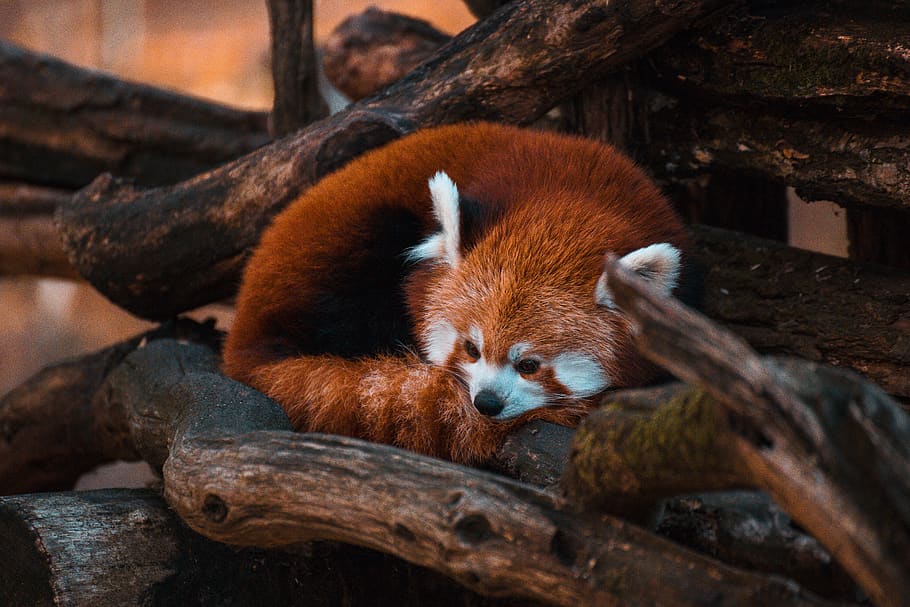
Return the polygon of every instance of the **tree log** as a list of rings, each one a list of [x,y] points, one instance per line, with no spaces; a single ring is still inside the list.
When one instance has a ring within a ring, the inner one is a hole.
[[[376,93],[405,76],[450,40],[451,36],[436,29],[426,21],[379,9],[371,6],[362,13],[348,17],[335,28],[324,45],[322,62],[326,76],[343,94],[355,101]]]
[[[0,275],[30,274],[78,279],[78,274],[69,262],[58,237],[53,221],[53,213],[56,206],[71,197],[71,192],[19,183],[0,183]]]
[[[316,53],[313,44],[313,0],[268,0],[271,47],[271,62],[274,87],[274,101],[271,116],[270,131],[274,137],[283,136],[327,115],[328,109],[318,90]]]
[[[104,176],[61,208],[58,224],[71,260],[83,276],[115,303],[142,317],[161,319],[232,294],[245,258],[263,228],[278,210],[325,174],[336,169],[355,156],[419,127],[470,119],[488,119],[527,124],[576,91],[591,78],[602,75],[659,44],[707,10],[725,4],[722,0],[680,0],[669,5],[655,0],[585,1],[571,4],[550,0],[531,0],[507,6],[463,32],[404,79],[375,96],[243,158],[175,186],[139,191]],[[155,258],[154,268],[145,262]]]
[[[340,540],[382,550],[439,571],[484,594],[534,598],[551,602],[615,603],[620,595],[626,604],[651,604],[660,596],[670,604],[698,604],[718,600],[732,604],[760,604],[771,594],[783,604],[811,604],[818,601],[777,580],[730,570],[608,517],[578,515],[553,495],[499,477],[384,446],[348,439],[274,431],[290,427],[281,409],[260,394],[213,372],[204,347],[164,339],[153,341],[133,353],[110,375],[104,392],[110,406],[117,402],[130,413],[131,436],[146,459],[156,464],[165,459],[165,483],[168,500],[182,518],[209,537],[236,544],[278,546],[316,538]],[[652,572],[649,579],[635,573],[636,563]],[[255,501],[258,515],[246,509]]]
[[[743,3],[739,8],[707,20],[648,55],[630,77],[586,90],[567,110],[569,129],[600,137],[625,149],[661,179],[680,184],[719,168],[767,176],[779,183],[792,185],[803,200],[830,200],[846,206],[879,206],[907,210],[910,193],[910,135],[905,116],[910,106],[910,59],[900,43],[910,35],[910,21],[892,18],[888,12],[858,9],[832,11],[825,5],[807,4],[784,11],[770,3]]]
[[[213,606],[253,605],[300,606],[337,604],[339,597],[345,597],[345,604],[357,606],[419,606],[432,596],[434,604],[448,607],[509,605],[481,597],[436,573],[407,564],[383,554],[341,544],[314,543],[292,550],[240,549],[206,539],[188,529],[157,493],[149,490],[108,490],[88,492],[45,494],[0,498],[0,532],[5,552],[4,568],[0,568],[0,603],[5,605],[60,606],[186,605]]]
[[[179,181],[258,148],[268,141],[264,113],[241,111],[149,86],[126,82],[94,71],[79,68],[48,56],[28,52],[0,41],[0,84],[0,124],[0,178],[67,188],[83,187],[105,170],[132,178],[142,185],[157,185]]]
[[[705,313],[745,338],[751,346],[764,353],[796,355],[811,360],[854,369],[880,385],[890,393],[905,398],[910,397],[910,277],[898,271],[790,248],[780,244],[718,229],[699,226],[694,228],[698,249],[707,269],[704,301]]]
[[[120,459],[137,459],[138,455],[129,432],[126,410],[109,402],[105,381],[112,370],[116,368],[130,352],[152,340],[166,337],[192,338],[211,342],[213,336],[210,328],[187,321],[182,321],[149,332],[89,355],[49,366],[0,398],[0,495],[72,488],[77,478],[102,463]]]
[[[687,381],[699,383],[724,406],[731,418],[731,427],[738,438],[732,448],[758,485],[768,490],[792,517],[818,538],[878,605],[901,605],[910,593],[910,435],[910,420],[900,407],[872,385],[861,382],[850,373],[803,362],[772,364],[761,361],[745,343],[677,302],[651,292],[643,282],[617,263],[614,257],[607,261],[608,284],[619,306],[635,321],[638,345],[645,354]]]
[[[814,604],[817,600],[773,579],[728,569],[607,516],[586,518],[569,510],[552,495],[506,480],[428,458],[375,445],[356,440],[289,433],[257,432],[241,436],[196,438],[177,442],[165,467],[166,499],[189,525],[209,537],[241,545],[276,546],[316,538],[332,539],[379,549],[445,573],[471,589],[494,596],[509,595],[561,605],[603,605],[698,604],[763,605],[773,596],[776,604]]]

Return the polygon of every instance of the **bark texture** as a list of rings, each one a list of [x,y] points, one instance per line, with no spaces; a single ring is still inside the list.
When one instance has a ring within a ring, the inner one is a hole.
[[[561,605],[679,605],[702,604],[765,605],[770,597],[777,604],[811,604],[817,601],[776,580],[729,569],[685,551],[638,528],[604,516],[587,518],[569,510],[550,494],[403,451],[389,458],[388,449],[357,440],[286,433],[254,433],[239,437],[218,438],[201,436],[177,444],[165,468],[166,498],[188,524],[208,536],[233,543],[272,546],[318,537],[373,547],[445,573],[469,588],[491,595],[509,595]]]
[[[696,227],[694,231],[698,248],[707,268],[704,303],[706,314],[730,328],[762,353],[795,355],[814,361],[850,368],[861,373],[890,393],[905,398],[910,397],[910,277],[899,271],[790,248],[780,244],[714,228]]]
[[[505,607],[516,603],[496,601],[474,594],[439,574],[407,564],[383,554],[340,544],[314,543],[287,550],[242,549],[205,539],[185,526],[158,493],[148,490],[108,490],[87,492],[56,493],[0,498],[0,535],[4,544],[4,566],[0,571],[0,601],[3,605],[120,607],[125,605],[225,607],[254,605],[321,606],[337,605],[341,596],[347,605],[392,607],[421,605],[427,602],[446,607]]]
[[[768,490],[778,503],[831,551],[833,556],[851,573],[877,605],[900,605],[910,593],[910,507],[910,419],[897,404],[871,384],[862,383],[851,373],[800,361],[773,363],[763,361],[742,341],[674,301],[656,295],[612,258],[607,263],[609,285],[619,306],[635,320],[638,344],[642,351],[686,381],[697,382],[724,406],[738,439],[733,447],[738,459],[758,485]]]
[[[907,17],[895,17],[891,11],[809,3],[783,10],[774,3],[749,3],[703,23],[656,50],[624,77],[586,91],[566,111],[570,128],[612,142],[627,150],[662,180],[680,184],[719,169],[761,175],[794,187],[804,200],[831,200],[845,206],[880,206],[906,210],[910,194],[910,134],[906,119],[910,81],[910,59],[901,43],[910,33]]]
[[[30,52],[0,41],[0,83],[8,84],[0,87],[0,144],[5,150],[0,156],[0,180],[13,180],[65,188],[81,188],[105,171],[128,177],[146,186],[170,183],[187,178],[258,148],[269,140],[264,113],[241,111],[145,85],[127,82],[93,71],[79,68],[54,58]]]
[[[361,153],[422,126],[472,119],[489,119],[512,123],[528,123],[583,86],[577,75],[600,76],[661,43],[702,13],[725,3],[719,0],[682,0],[668,4],[651,0],[586,1],[570,4],[548,0],[533,0],[512,4],[465,31],[407,77],[377,95],[241,159],[174,186],[141,191],[103,176],[61,208],[57,222],[72,263],[95,287],[114,302],[139,316],[159,319],[232,294],[244,259],[273,214],[321,177]],[[158,260],[152,269],[146,259]]]

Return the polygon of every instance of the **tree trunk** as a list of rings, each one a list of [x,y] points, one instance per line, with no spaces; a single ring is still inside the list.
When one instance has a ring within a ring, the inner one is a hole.
[[[272,73],[274,86],[274,100],[270,128],[273,136],[280,137],[297,130],[327,115],[328,109],[318,89],[316,53],[313,44],[313,0],[267,0],[270,28]]]

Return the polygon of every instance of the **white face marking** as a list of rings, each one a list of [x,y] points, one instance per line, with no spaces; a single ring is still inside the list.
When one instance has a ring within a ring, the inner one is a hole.
[[[571,396],[582,398],[592,396],[600,392],[610,386],[611,381],[597,360],[586,354],[574,352],[561,353],[553,359],[552,366],[556,379],[569,390]]]
[[[545,406],[547,402],[545,389],[536,382],[524,379],[511,365],[506,366],[487,363],[483,358],[475,362],[463,364],[462,367],[468,380],[470,395],[472,401],[481,390],[492,390],[505,404],[504,409],[492,418],[499,420],[506,420],[517,416],[527,411]]]
[[[444,364],[453,350],[455,343],[459,336],[457,331],[453,325],[444,319],[441,319],[430,322],[424,335],[424,352],[427,357],[433,364],[440,365]]]
[[[428,182],[433,205],[434,215],[442,227],[441,231],[429,237],[421,243],[411,248],[407,253],[407,257],[410,261],[433,260],[440,263],[445,263],[454,268],[461,263],[460,242],[460,227],[459,196],[457,186],[445,172],[439,170]]]
[[[482,331],[476,325],[472,325],[468,331],[468,337],[477,348],[478,350],[482,352],[484,343]]]
[[[508,355],[509,359],[513,364],[518,362],[522,357],[524,353],[531,349],[532,345],[524,342],[520,342],[513,345],[509,350]]]

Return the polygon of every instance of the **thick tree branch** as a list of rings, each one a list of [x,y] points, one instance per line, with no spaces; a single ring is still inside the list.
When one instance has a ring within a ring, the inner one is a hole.
[[[186,178],[260,147],[268,141],[264,113],[240,111],[149,86],[126,82],[97,72],[76,67],[54,58],[29,52],[4,42],[0,43],[0,93],[0,143],[5,152],[0,155],[0,179],[71,188],[83,187],[105,170],[132,178],[144,185],[171,183]]]
[[[239,160],[176,186],[142,191],[102,178],[60,210],[59,225],[71,261],[94,286],[116,303],[138,315],[150,318],[163,318],[231,294],[248,251],[269,219],[286,203],[323,176],[359,154],[421,126],[483,118],[516,123],[528,123],[583,86],[583,81],[606,73],[659,44],[708,9],[724,4],[722,0],[680,0],[669,5],[653,0],[623,0],[615,3],[592,0],[569,4],[552,0],[530,0],[509,5],[462,33],[404,79],[374,97]],[[154,269],[144,261],[156,258]]]
[[[658,296],[612,259],[607,262],[609,284],[618,304],[636,323],[641,351],[687,381],[698,382],[725,406],[738,438],[733,448],[755,482],[769,491],[788,513],[827,546],[838,561],[849,571],[878,605],[899,605],[910,592],[910,508],[910,422],[899,406],[873,386],[859,381],[847,372],[806,363],[769,364],[759,359],[745,343],[678,303]]]
[[[879,384],[888,392],[905,398],[910,396],[910,275],[894,270],[795,249],[773,242],[715,228],[694,226],[698,250],[707,267],[704,302],[706,314],[746,339],[751,346],[764,353],[795,355],[814,361],[851,368]]]
[[[4,567],[0,568],[0,595],[8,605],[91,605],[107,607],[189,605],[208,607],[231,605],[307,606],[336,604],[341,595],[349,606],[418,607],[430,596],[439,607],[506,607],[514,603],[496,602],[472,593],[437,573],[409,565],[387,555],[343,544],[313,543],[294,550],[241,549],[206,539],[187,528],[156,491],[146,490],[107,490],[88,492],[50,493],[0,498],[0,535],[4,542]]]
[[[270,132],[277,137],[283,136],[327,115],[328,109],[318,90],[316,53],[313,44],[313,0],[267,0],[270,27],[272,75],[274,86],[274,102],[271,117]]]

